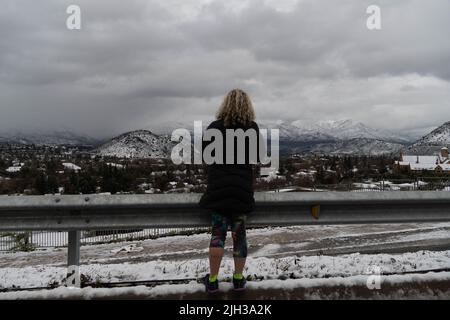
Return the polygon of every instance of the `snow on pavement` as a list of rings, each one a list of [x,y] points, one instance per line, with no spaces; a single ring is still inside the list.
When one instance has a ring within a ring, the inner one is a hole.
[[[382,273],[393,273],[448,268],[450,264],[450,251],[437,252],[425,251],[400,254],[397,255],[387,254],[370,255],[366,254],[354,254],[338,256],[311,256],[274,258],[262,257],[253,258],[249,257],[245,271],[246,275],[253,275],[267,279],[276,279],[283,275],[292,276],[296,278],[314,278],[345,277],[368,274],[369,267],[379,266]],[[91,282],[111,282],[145,280],[199,278],[208,272],[208,259],[193,259],[191,260],[158,260],[141,263],[99,264],[81,265],[80,270]],[[23,287],[40,287],[62,282],[66,275],[66,267],[38,266],[31,266],[23,268],[0,268],[0,288]],[[223,259],[220,280],[232,275],[234,266],[232,259]]]
[[[430,244],[430,240],[446,244],[441,250],[450,249],[450,223],[436,223],[432,224],[365,225],[319,226],[303,226],[295,227],[254,229],[248,230],[247,236],[249,241],[249,255],[253,257],[308,255],[315,255],[322,253],[333,255],[346,253],[361,252],[370,247],[380,248],[380,252],[386,246],[408,247],[409,243],[417,242],[424,244],[423,249],[427,249]],[[82,246],[81,251],[81,264],[106,263],[104,264],[128,262],[132,263],[158,260],[180,260],[205,258],[210,237],[207,233],[188,236],[174,236],[163,238],[138,241]],[[54,266],[65,266],[68,252],[63,248],[50,248],[33,252],[21,253],[0,253],[0,267],[22,267],[43,265]],[[228,236],[226,249],[230,249],[231,242]],[[375,250],[366,250],[372,253]]]
[[[343,277],[349,281],[367,279],[368,269],[375,266],[380,267],[382,272],[387,274],[425,270],[450,268],[450,250],[434,251],[422,251],[393,254],[360,254],[318,255],[313,253],[320,249],[335,247],[342,248],[346,246],[355,252],[367,245],[381,246],[390,243],[411,243],[432,240],[450,240],[450,223],[413,224],[356,226],[308,226],[281,228],[249,229],[248,234],[250,246],[246,274],[264,278],[266,284],[289,286],[290,281],[303,285],[336,279]],[[202,276],[208,272],[207,247],[209,240],[209,234],[198,234],[187,236],[178,236],[149,240],[85,246],[81,250],[82,264],[79,271],[91,282],[115,282],[126,281],[197,278]],[[27,253],[9,253],[0,255],[0,289],[15,287],[27,288],[61,284],[66,276],[66,249],[50,249]],[[231,277],[233,270],[233,262],[229,255],[223,259],[220,280]],[[87,288],[82,291],[85,298],[94,297],[106,290],[113,296],[116,289],[91,289]],[[80,294],[65,287],[41,293],[52,295]],[[178,288],[184,292],[201,288],[196,282],[188,285],[170,285],[171,290]],[[154,288],[134,288],[126,290],[141,290],[144,295],[149,293],[154,294],[166,287],[160,286]],[[299,279],[279,282],[279,276],[289,276]],[[1,296],[15,298],[17,293],[8,293]],[[251,281],[250,286],[259,286],[264,284]],[[22,292],[23,296],[36,294],[29,292]]]
[[[204,295],[204,286],[196,282],[191,282],[187,284],[161,285],[154,287],[147,287],[143,286],[120,288],[93,288],[89,287],[81,289],[73,288],[66,288],[62,287],[50,290],[30,291],[20,292],[0,293],[0,299],[8,300],[23,299],[104,299],[121,297],[132,298],[153,298],[160,299],[169,296],[188,296],[196,293]],[[288,293],[291,291],[299,289],[315,289],[317,290],[305,291],[303,299],[320,299],[324,298],[317,289],[320,288],[336,288],[340,286],[350,288],[365,288],[366,293],[369,292],[367,288],[367,276],[358,275],[344,278],[338,277],[323,279],[306,279],[270,280],[249,282],[247,286],[249,291],[266,290],[281,290]],[[381,286],[394,285],[417,285],[426,284],[432,282],[446,282],[450,281],[450,272],[444,272],[440,273],[434,273],[407,275],[399,275],[383,276],[381,279]],[[413,290],[415,299],[448,299],[448,288],[443,290]],[[389,298],[402,299],[407,299],[412,298],[403,290],[388,293]],[[221,283],[220,290],[222,293],[231,291],[232,285],[229,283]],[[387,295],[377,295],[378,292],[374,291],[370,298],[380,298],[384,299]],[[353,298],[358,298],[357,292],[349,291]],[[336,291],[330,298],[336,299]]]

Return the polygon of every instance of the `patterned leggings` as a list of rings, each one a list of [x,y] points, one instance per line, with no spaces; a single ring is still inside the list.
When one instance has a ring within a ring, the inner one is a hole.
[[[247,258],[247,244],[245,223],[246,219],[246,215],[242,215],[230,217],[218,214],[212,214],[212,235],[210,245],[211,248],[224,248],[227,232],[230,226],[232,232],[233,244],[233,257],[238,258]]]

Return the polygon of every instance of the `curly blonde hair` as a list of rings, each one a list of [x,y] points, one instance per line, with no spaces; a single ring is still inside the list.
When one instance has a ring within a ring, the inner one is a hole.
[[[247,93],[240,89],[232,89],[227,95],[223,101],[222,104],[217,112],[216,117],[219,120],[223,120],[226,127],[227,126],[239,124],[246,125],[250,125],[251,122],[255,120],[255,114],[252,103]]]

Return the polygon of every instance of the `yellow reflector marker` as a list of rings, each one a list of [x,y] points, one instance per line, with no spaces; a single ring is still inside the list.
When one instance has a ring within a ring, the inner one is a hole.
[[[311,207],[311,215],[312,215],[314,219],[318,220],[319,219],[320,211],[320,205],[314,205],[312,206]]]

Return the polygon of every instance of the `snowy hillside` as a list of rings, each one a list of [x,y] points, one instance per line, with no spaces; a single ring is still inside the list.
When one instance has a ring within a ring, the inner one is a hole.
[[[449,121],[434,130],[420,139],[415,143],[408,148],[408,153],[419,154],[431,154],[436,153],[443,147],[450,147],[450,121]]]
[[[415,146],[449,146],[450,144],[450,121],[449,121],[431,132],[420,139],[413,145]]]
[[[402,143],[414,142],[414,138],[404,135],[386,130],[381,130],[372,128],[360,122],[349,119],[343,120],[326,120],[313,122],[305,120],[288,121],[276,120],[258,120],[259,128],[274,129],[280,129],[280,139],[289,140],[301,140],[305,141],[328,140],[346,140],[360,138],[374,139]],[[193,122],[167,122],[150,126],[151,130],[159,134],[170,134],[176,128],[185,128],[189,130],[193,130]],[[213,120],[205,120],[202,125],[205,127]]]
[[[359,138],[373,139],[387,141],[391,142],[406,143],[410,141],[410,138],[385,130],[380,130],[372,128],[360,122],[356,122],[349,119],[343,120],[328,120],[313,122],[305,120],[299,120],[291,122],[275,121],[277,122],[262,121],[260,125],[272,128],[276,128],[280,129],[280,138],[290,140],[347,140]]]
[[[172,148],[172,144],[169,136],[162,136],[156,135],[149,131],[145,130],[137,130],[139,131],[134,131],[123,134],[113,139],[96,149],[94,152],[99,155],[104,156],[124,158],[164,158],[169,156]]]
[[[283,154],[298,153],[308,153],[359,154],[378,154],[395,153],[413,141],[410,137],[384,130],[374,129],[362,123],[347,119],[345,120],[326,120],[313,122],[305,120],[287,121],[258,121],[260,128],[280,130],[280,149]],[[172,131],[178,128],[185,128],[193,132],[193,121],[159,123],[148,127],[148,129],[130,132],[113,139],[94,151],[102,155],[122,157],[135,157],[140,158],[167,157],[171,149],[170,138]],[[74,133],[68,130],[62,131],[16,132],[0,132],[0,143],[5,142],[21,144],[54,145],[87,145],[98,146],[102,143],[96,139]],[[449,134],[450,124],[446,124],[445,127],[421,139],[427,139],[428,144],[450,140]],[[203,130],[208,126],[212,119],[203,120]]]
[[[379,155],[393,153],[397,153],[407,145],[409,138],[391,132],[371,128],[359,122],[355,122],[351,120],[327,121],[311,122],[300,120],[288,124],[279,122],[270,126],[280,129],[280,148],[283,153],[308,153],[331,154],[375,155]]]
[[[415,139],[408,136],[386,130],[381,130],[372,128],[360,122],[358,122],[348,119],[343,120],[326,120],[313,122],[305,120],[288,121],[276,120],[277,121],[266,120],[258,121],[259,127],[267,129],[280,129],[280,151],[285,154],[296,153],[310,153],[357,154],[378,155],[392,153],[397,153],[411,143]],[[193,122],[168,122],[152,126],[152,131],[164,134],[169,134],[176,128],[184,128],[193,131]],[[203,121],[204,129],[209,124],[211,120]]]

